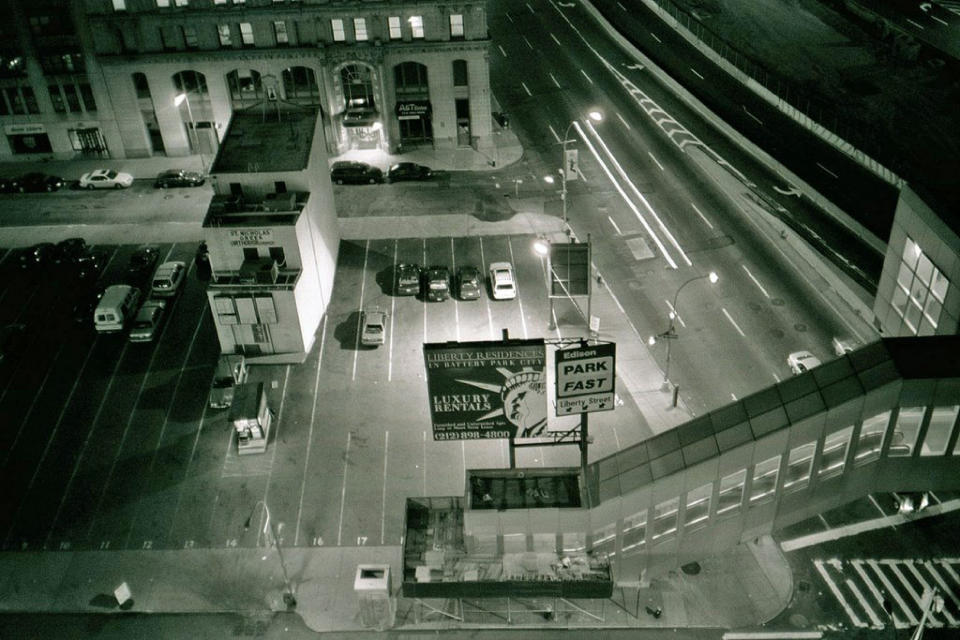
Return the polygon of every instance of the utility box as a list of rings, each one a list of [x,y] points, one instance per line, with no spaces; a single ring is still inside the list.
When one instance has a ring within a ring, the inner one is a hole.
[[[239,455],[262,453],[266,451],[269,434],[273,416],[268,404],[264,383],[238,385],[235,389],[234,397],[229,416],[229,420],[236,432]]]
[[[382,631],[394,626],[396,609],[395,601],[391,596],[390,564],[372,565],[358,565],[355,578],[354,589],[359,601],[362,626]]]

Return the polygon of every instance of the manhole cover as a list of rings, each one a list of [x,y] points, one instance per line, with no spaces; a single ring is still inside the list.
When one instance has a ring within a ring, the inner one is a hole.
[[[695,575],[699,574],[701,570],[701,566],[696,562],[692,562],[682,566],[681,569],[685,574],[690,575]]]
[[[775,306],[784,306],[785,302],[783,299],[779,298],[771,298],[771,304]]]
[[[805,332],[807,331],[807,327],[808,326],[803,323],[798,323],[794,325],[794,327],[798,332]]]
[[[760,304],[754,302],[750,302],[752,303],[749,303],[749,306],[752,311],[760,311],[762,308]]]
[[[804,615],[800,614],[792,614],[789,618],[791,625],[796,628],[804,628],[808,627],[810,623]]]
[[[770,331],[771,338],[772,337],[773,337],[777,339],[782,339],[785,335],[783,331],[779,329],[774,329]]]

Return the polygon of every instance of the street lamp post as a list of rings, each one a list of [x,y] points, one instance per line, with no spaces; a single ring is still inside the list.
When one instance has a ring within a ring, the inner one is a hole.
[[[652,345],[658,340],[662,339],[667,341],[666,361],[662,386],[662,390],[666,391],[670,389],[669,374],[671,359],[671,347],[672,341],[678,338],[675,326],[675,320],[678,315],[677,310],[677,306],[680,293],[687,285],[698,280],[707,279],[714,285],[719,279],[717,272],[712,271],[707,274],[693,277],[683,282],[677,290],[674,296],[669,315],[670,322],[667,330],[664,332],[651,337],[648,342]],[[676,393],[674,399],[674,407],[676,402]]]
[[[296,607],[297,603],[289,578],[284,559],[280,542],[273,525],[271,518],[269,509],[265,501],[259,500],[254,506],[249,517],[245,520],[244,527],[245,531],[249,530],[252,518],[258,506],[262,505],[266,516],[266,520],[262,529],[263,534],[270,536],[277,551],[280,565],[284,581],[285,590],[282,595],[283,601],[288,610]]]
[[[175,106],[178,107],[185,102],[187,107],[189,121],[191,130],[193,135],[187,137],[200,157],[201,169],[202,174],[206,174],[205,162],[202,151],[199,144],[199,135],[196,129],[196,122],[193,117],[190,103],[187,92],[183,92],[176,96],[174,102]]]
[[[561,192],[562,212],[564,226],[567,226],[567,176],[569,169],[567,165],[567,143],[572,141],[568,139],[570,129],[576,124],[576,120],[572,120],[565,130],[562,142],[562,157],[561,168],[562,188]],[[603,118],[602,114],[597,111],[592,111],[588,113],[588,117],[595,122],[601,122]]]

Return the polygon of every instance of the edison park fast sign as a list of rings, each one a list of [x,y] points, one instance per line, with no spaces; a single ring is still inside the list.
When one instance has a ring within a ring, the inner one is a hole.
[[[434,440],[460,440],[502,438],[536,438],[545,434],[547,425],[546,352],[543,339],[532,340],[434,343],[424,344],[427,383]]]
[[[613,410],[615,395],[614,389],[615,375],[615,343],[603,343],[556,351],[555,357],[556,377],[556,415],[560,416],[598,411]]]

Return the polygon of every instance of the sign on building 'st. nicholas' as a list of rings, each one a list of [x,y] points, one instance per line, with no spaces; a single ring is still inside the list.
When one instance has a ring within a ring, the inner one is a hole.
[[[615,343],[603,343],[557,351],[555,360],[556,372],[556,412],[557,416],[581,413],[610,410],[614,409],[615,361]]]

